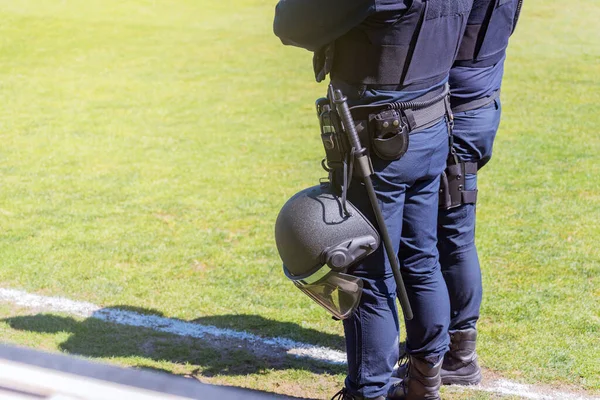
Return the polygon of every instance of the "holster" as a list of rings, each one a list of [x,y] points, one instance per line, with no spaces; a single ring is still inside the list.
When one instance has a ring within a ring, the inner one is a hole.
[[[439,200],[439,207],[446,210],[454,208],[464,204],[475,204],[477,199],[477,190],[465,190],[466,174],[477,174],[477,163],[473,162],[463,162],[457,159],[456,155],[450,154],[447,161],[447,166],[441,177],[440,183]]]
[[[328,173],[328,181],[331,189],[334,193],[341,194],[348,185],[353,173],[353,162],[351,154],[351,148],[347,136],[343,130],[338,112],[332,107],[329,98],[319,98],[316,102],[316,108],[320,126],[322,143],[325,150],[325,157],[322,161],[322,166]]]
[[[321,98],[316,101],[316,107],[319,120],[322,141],[326,155],[324,162],[324,166],[326,170],[330,170],[340,167],[347,160],[347,156],[350,150],[350,146],[347,138],[342,129],[340,120],[336,111],[331,109],[329,99],[325,98]]]

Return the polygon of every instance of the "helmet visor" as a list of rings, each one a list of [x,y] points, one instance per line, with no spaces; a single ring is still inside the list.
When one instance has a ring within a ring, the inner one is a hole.
[[[361,297],[363,286],[362,280],[354,276],[338,272],[331,270],[326,264],[312,275],[303,279],[293,279],[294,284],[303,292],[333,315],[337,319],[346,319],[352,314],[358,305]]]

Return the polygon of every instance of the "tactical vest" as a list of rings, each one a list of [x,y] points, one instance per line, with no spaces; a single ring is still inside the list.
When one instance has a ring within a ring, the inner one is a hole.
[[[336,40],[331,75],[332,80],[340,80],[353,85],[363,85],[377,89],[400,90],[406,89],[415,90],[427,88],[439,83],[445,79],[457,54],[460,40],[464,32],[473,0],[414,0],[406,12],[393,24],[381,27],[367,21]]]
[[[516,26],[523,0],[474,0],[473,8],[469,16],[465,32],[456,60],[455,65],[469,67],[487,67],[495,64],[503,58],[509,38]]]

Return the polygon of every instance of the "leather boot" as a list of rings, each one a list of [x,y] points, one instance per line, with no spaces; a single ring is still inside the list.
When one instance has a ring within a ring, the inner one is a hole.
[[[441,385],[441,381],[440,372],[443,360],[439,361],[434,365],[424,359],[409,355],[409,359],[406,370],[406,374],[403,380],[392,386],[388,395],[388,400],[441,400],[439,393],[439,389]]]
[[[348,392],[346,388],[342,388],[341,390],[334,395],[331,399],[332,400],[386,400],[386,397],[382,396],[381,396],[374,398],[367,398],[360,396],[352,395]]]
[[[477,333],[476,329],[469,329],[465,330],[461,330],[450,333],[450,351],[445,354],[441,373],[442,383],[445,385],[455,384],[456,385],[475,385],[481,383],[481,370],[477,362],[476,345],[476,341]]]

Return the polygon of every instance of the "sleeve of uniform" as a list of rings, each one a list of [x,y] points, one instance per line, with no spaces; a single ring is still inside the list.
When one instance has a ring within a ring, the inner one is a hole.
[[[315,51],[343,35],[363,21],[375,11],[375,0],[280,0],[275,9],[274,32],[281,40],[283,44],[297,46],[311,51]]]

